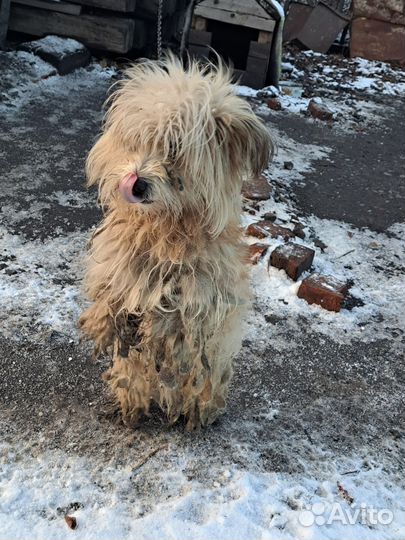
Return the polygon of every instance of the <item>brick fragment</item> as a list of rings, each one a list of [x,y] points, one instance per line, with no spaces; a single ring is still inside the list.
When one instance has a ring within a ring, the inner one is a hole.
[[[308,106],[308,110],[313,117],[325,121],[329,121],[333,120],[333,113],[326,105],[319,103],[312,99],[309,103]]]
[[[310,248],[292,242],[288,242],[275,248],[271,254],[269,262],[269,265],[285,271],[289,277],[296,281],[303,272],[311,267],[315,253],[315,251]]]
[[[272,191],[272,187],[264,175],[260,175],[260,176],[251,180],[243,185],[242,190],[242,195],[247,199],[260,201],[269,199]]]
[[[313,273],[303,280],[298,290],[298,297],[304,299],[310,304],[317,304],[327,310],[332,311],[339,312],[341,308],[344,299],[347,294],[350,285],[346,282],[343,282],[330,275],[322,275],[318,273]]]
[[[261,257],[263,257],[267,251],[269,246],[265,244],[261,243],[256,243],[249,245],[249,254],[250,262],[253,264],[257,264]]]
[[[282,110],[282,106],[280,101],[278,98],[274,97],[267,100],[267,105],[271,110],[278,111]]]
[[[77,525],[77,521],[75,517],[73,516],[66,515],[64,518],[67,525],[70,529],[76,529]]]
[[[249,225],[246,231],[248,235],[257,237],[261,239],[267,237],[271,237],[275,238],[280,237],[284,238],[284,240],[288,240],[295,236],[292,230],[289,229],[276,224],[268,220],[263,220]]]

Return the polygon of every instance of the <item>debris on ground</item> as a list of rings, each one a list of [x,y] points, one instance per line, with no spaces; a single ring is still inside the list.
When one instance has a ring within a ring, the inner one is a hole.
[[[73,516],[66,515],[64,518],[65,521],[68,527],[73,530],[77,528],[77,521],[75,517]]]
[[[317,304],[327,310],[332,311],[339,312],[349,288],[348,283],[340,281],[334,277],[329,275],[322,275],[316,272],[314,272],[303,280],[297,292],[297,296],[304,299],[310,304]]]
[[[270,256],[269,263],[274,267],[285,271],[288,276],[296,282],[303,272],[310,269],[314,259],[315,251],[312,249],[302,245],[291,242],[287,242],[286,244],[282,244],[276,247],[272,252]]]
[[[333,120],[333,113],[328,107],[314,99],[311,99],[308,105],[308,110],[312,117],[325,121],[329,121]]]
[[[267,200],[271,197],[272,187],[271,185],[264,175],[260,175],[260,176],[249,181],[244,182],[242,189],[242,196],[248,199],[256,201],[260,201]]]
[[[253,264],[257,264],[260,259],[265,255],[267,251],[269,246],[265,244],[261,243],[255,243],[249,245],[249,254],[250,262]]]

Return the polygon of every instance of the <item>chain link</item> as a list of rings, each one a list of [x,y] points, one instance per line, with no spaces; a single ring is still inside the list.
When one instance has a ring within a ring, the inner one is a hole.
[[[157,30],[157,56],[158,60],[160,60],[162,55],[162,31],[163,9],[163,0],[159,0],[158,5],[158,9]]]

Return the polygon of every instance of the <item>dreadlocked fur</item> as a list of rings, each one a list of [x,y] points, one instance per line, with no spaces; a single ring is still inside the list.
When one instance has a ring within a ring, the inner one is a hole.
[[[211,423],[224,408],[232,371],[231,360],[240,347],[242,318],[248,302],[246,258],[240,227],[242,181],[261,172],[267,166],[272,150],[270,135],[246,102],[235,95],[230,72],[223,65],[203,67],[193,61],[186,71],[175,57],[169,56],[162,62],[149,61],[131,66],[109,100],[102,134],[90,152],[87,161],[88,185],[98,184],[100,200],[105,214],[104,219],[92,238],[87,262],[86,292],[92,304],[80,318],[81,328],[96,344],[97,351],[112,351],[113,365],[104,376],[118,401],[126,422],[136,424],[153,400],[165,411],[170,422],[175,422],[181,414],[186,417],[188,430]],[[150,199],[144,203],[128,204],[118,190],[121,179],[131,173],[148,180]]]

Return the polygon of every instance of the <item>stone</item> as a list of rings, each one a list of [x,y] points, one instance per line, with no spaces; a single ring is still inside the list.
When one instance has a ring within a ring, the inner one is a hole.
[[[304,231],[305,225],[299,222],[295,222],[294,225],[293,231],[296,236],[302,239],[305,239],[305,233]]]
[[[270,97],[267,101],[267,105],[271,110],[278,111],[282,110],[282,105],[279,99],[275,97],[271,98]]]
[[[267,200],[271,197],[272,187],[264,175],[260,175],[260,176],[256,178],[244,183],[242,187],[242,195],[246,198],[252,200],[260,201]]]
[[[262,215],[262,219],[265,220],[267,220],[273,222],[277,219],[277,215],[273,212],[266,212],[266,213]]]
[[[329,121],[333,120],[333,113],[325,104],[319,103],[313,99],[311,99],[308,105],[308,110],[313,117],[319,119],[323,121]]]
[[[29,52],[36,55],[56,68],[60,75],[64,75],[69,73],[78,68],[88,65],[90,60],[90,52],[83,44],[73,39],[58,37],[60,36],[49,35],[44,38],[37,40],[21,44],[19,49]]]
[[[281,237],[285,240],[289,240],[295,236],[292,230],[289,229],[276,224],[268,220],[263,220],[258,222],[250,224],[246,231],[248,235],[257,237],[261,239],[267,237],[272,237],[274,238]]]
[[[349,285],[347,282],[343,282],[330,275],[323,275],[315,272],[303,280],[298,290],[297,294],[299,298],[302,298],[310,304],[315,304],[319,305],[325,309],[331,311],[339,312],[349,289]]]
[[[251,263],[253,264],[257,264],[260,259],[264,256],[267,251],[269,246],[265,244],[261,243],[256,243],[249,245],[249,258]]]
[[[270,265],[276,268],[284,270],[290,278],[296,281],[304,271],[309,269],[312,265],[315,253],[313,249],[292,242],[288,242],[275,248],[271,254],[269,264]]]
[[[73,516],[66,515],[64,518],[67,525],[70,529],[76,529],[77,525],[77,521],[75,517]]]
[[[291,161],[285,161],[283,167],[284,165],[284,169],[288,170],[292,170],[294,167],[294,163]]]

